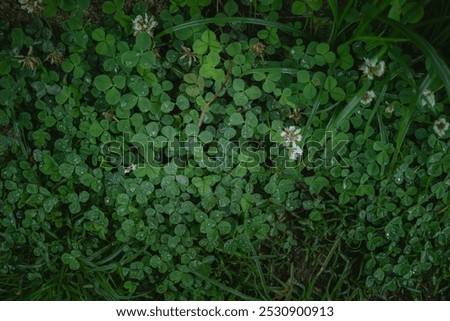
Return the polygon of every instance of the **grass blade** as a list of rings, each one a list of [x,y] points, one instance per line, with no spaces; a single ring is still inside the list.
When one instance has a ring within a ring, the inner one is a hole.
[[[442,58],[438,54],[435,48],[423,37],[404,25],[398,22],[388,18],[378,18],[383,22],[389,25],[400,32],[405,36],[428,58],[431,63],[433,70],[442,81],[446,89],[448,95],[450,95],[450,70],[448,66]]]
[[[413,116],[414,116],[417,109],[417,104],[422,97],[422,92],[429,86],[432,81],[431,75],[427,75],[421,85],[418,93],[407,107],[400,121],[399,126],[399,130],[397,133],[395,141],[395,149],[390,166],[389,177],[392,177],[395,165],[396,165],[398,156],[400,152],[401,146],[402,146],[408,130],[413,120]]]
[[[389,143],[388,136],[388,132],[386,127],[383,121],[382,116],[382,112],[379,110],[377,113],[377,118],[379,126],[381,140],[384,145],[386,145]]]
[[[242,73],[241,76],[245,76],[251,74],[262,72],[266,73],[271,72],[279,72],[283,74],[296,75],[299,70],[298,69],[281,67],[266,67],[262,68],[257,68],[248,70]]]
[[[247,241],[247,242],[251,249],[253,255],[254,256],[250,258],[253,259],[254,263],[255,263],[258,274],[265,297],[266,300],[270,300],[269,290],[266,285],[264,274],[262,270],[258,255],[255,249],[248,236],[246,237]]]
[[[360,102],[362,97],[366,92],[370,86],[370,82],[366,82],[353,98],[349,101],[342,111],[336,116],[332,118],[327,126],[327,130],[329,130],[333,131],[340,127],[340,125],[352,115],[360,105]]]
[[[333,40],[335,39],[336,31],[338,29],[339,19],[339,7],[337,3],[337,0],[328,0],[328,3],[333,16],[333,22],[328,40],[329,43],[334,41]]]
[[[227,286],[217,281],[203,275],[197,272],[198,271],[191,270],[192,275],[193,274],[199,278],[212,284],[217,287],[230,293],[244,300],[251,301],[256,301],[259,299],[254,298],[243,293],[237,290]]]
[[[371,114],[370,115],[368,120],[367,120],[364,132],[364,137],[366,140],[369,136],[369,129],[373,119],[375,115],[378,111],[378,109],[381,104],[387,89],[388,85],[389,78],[387,78],[384,82],[383,88],[382,89],[374,106]]]
[[[341,10],[338,5],[337,1],[329,1],[330,6],[333,14],[333,16],[336,21],[333,22],[333,32],[330,36],[329,41],[330,43],[334,43],[339,35],[344,34],[346,30],[352,26],[352,23],[348,23],[348,24],[342,27],[341,26],[349,11],[354,5],[355,0],[350,0],[345,2],[345,7]],[[342,11],[342,12],[339,16],[338,13],[340,11]],[[331,2],[336,2],[332,4]],[[337,10],[337,12],[333,11]]]
[[[309,131],[312,121],[315,116],[320,105],[320,98],[321,92],[319,92],[316,100],[314,103],[314,104],[308,117],[308,119],[306,124],[304,127],[303,131],[304,135],[307,135]],[[302,144],[306,143],[305,142],[304,140]]]
[[[188,28],[197,27],[209,24],[218,24],[237,23],[241,23],[259,25],[269,27],[274,27],[286,33],[293,35],[300,35],[305,38],[310,39],[307,35],[295,28],[279,22],[261,19],[254,18],[238,17],[216,17],[212,18],[206,18],[206,19],[190,21],[185,23],[168,28],[157,34],[154,38],[156,40],[168,34],[178,31],[183,30]]]

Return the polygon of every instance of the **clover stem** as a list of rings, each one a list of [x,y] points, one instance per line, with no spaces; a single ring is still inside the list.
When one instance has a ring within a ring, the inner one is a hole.
[[[209,108],[211,104],[215,101],[220,94],[221,90],[222,91],[226,84],[230,75],[231,71],[232,64],[230,60],[229,63],[229,65],[227,71],[224,81],[221,86],[221,87],[216,93],[205,105],[202,109],[200,117],[199,116],[198,127],[200,128],[203,122],[203,119],[206,112]]]

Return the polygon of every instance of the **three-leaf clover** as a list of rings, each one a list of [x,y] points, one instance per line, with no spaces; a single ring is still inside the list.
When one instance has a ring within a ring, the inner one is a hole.
[[[119,75],[115,75],[112,79],[107,75],[98,75],[94,80],[94,85],[98,90],[106,93],[105,99],[109,104],[114,105],[118,103],[121,97],[120,91],[119,90],[125,87],[126,80],[124,76]]]

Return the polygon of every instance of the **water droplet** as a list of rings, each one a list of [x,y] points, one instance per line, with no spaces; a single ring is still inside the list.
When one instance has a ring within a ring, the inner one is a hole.
[[[344,180],[343,183],[343,188],[345,191],[348,187],[347,180]]]
[[[403,178],[399,176],[398,175],[395,179],[395,183],[400,184],[403,182]]]

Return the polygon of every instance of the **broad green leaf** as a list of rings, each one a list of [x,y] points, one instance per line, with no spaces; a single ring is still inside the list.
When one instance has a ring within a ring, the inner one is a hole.
[[[154,65],[156,61],[156,57],[154,53],[152,52],[144,52],[141,56],[139,60],[139,66],[144,69],[151,69],[153,65]]]
[[[173,110],[175,105],[174,103],[169,101],[166,101],[161,104],[161,111],[164,113],[169,113]]]
[[[64,163],[59,166],[59,172],[63,177],[68,178],[72,176],[73,172],[75,167],[72,164]]]
[[[177,98],[176,103],[179,109],[184,110],[189,108],[190,104],[188,99],[183,95],[179,95]]]
[[[95,121],[91,124],[91,125],[89,129],[89,133],[94,137],[100,137],[103,132],[104,132],[104,128],[101,126],[99,122]]]
[[[105,97],[107,102],[112,105],[113,105],[117,104],[120,100],[121,96],[119,91],[114,87],[107,92]]]
[[[237,126],[243,124],[245,122],[243,116],[239,113],[235,112],[237,113],[232,114],[230,117],[229,121],[230,125],[235,126]]]
[[[245,123],[251,127],[253,128],[257,126],[258,124],[258,119],[253,112],[249,111],[245,113]]]
[[[249,99],[254,100],[259,99],[262,95],[262,93],[258,86],[251,86],[245,90],[245,93]]]
[[[234,103],[238,106],[243,106],[248,103],[248,99],[246,94],[243,92],[238,92],[233,95],[233,97]]]
[[[150,35],[146,32],[139,32],[136,37],[136,41],[134,49],[135,49],[142,52],[148,50],[150,50],[152,43],[152,41]]]
[[[317,92],[317,90],[313,84],[312,83],[308,83],[305,87],[303,91],[303,93],[306,99],[312,99],[316,96]]]
[[[113,14],[117,9],[115,5],[112,1],[105,1],[102,5],[102,11],[107,14]]]
[[[296,0],[292,4],[292,13],[296,15],[303,15],[307,10],[307,6],[305,2]]]
[[[94,84],[97,89],[101,91],[105,91],[112,87],[113,85],[111,79],[106,75],[98,75],[94,80]]]
[[[128,68],[132,68],[136,66],[139,62],[139,58],[140,58],[138,53],[134,51],[128,51],[124,53],[123,53],[121,57],[121,62],[124,66]]]
[[[207,130],[203,131],[198,135],[198,136],[201,142],[202,141],[204,143],[208,143],[212,141],[214,138],[213,134],[209,131]]]
[[[119,75],[115,75],[112,80],[114,84],[115,87],[119,89],[123,89],[125,87],[126,79],[124,76]]]
[[[119,102],[119,106],[122,108],[130,109],[132,108],[137,104],[138,98],[137,96],[130,94],[125,94],[123,95],[122,95]]]

